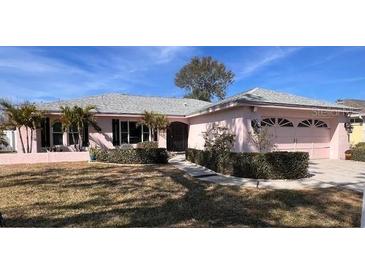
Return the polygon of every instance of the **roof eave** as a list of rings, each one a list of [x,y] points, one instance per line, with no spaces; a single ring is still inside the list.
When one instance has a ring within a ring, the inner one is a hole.
[[[245,106],[272,107],[290,109],[314,110],[329,111],[334,111],[348,113],[356,113],[361,109],[349,108],[333,107],[319,106],[315,106],[295,104],[272,103],[259,102],[244,100],[236,100],[234,101],[225,103],[225,104],[210,107],[202,111],[192,113],[189,115],[187,115],[187,118],[193,117],[214,112],[239,106]]]
[[[107,117],[115,116],[130,117],[142,117],[145,115],[142,113],[125,113],[107,112],[101,112],[100,111],[93,113],[98,117],[104,116]],[[61,115],[61,113],[60,111],[50,110],[44,110],[47,115]],[[184,118],[187,116],[185,115],[167,114],[162,114],[170,118]]]

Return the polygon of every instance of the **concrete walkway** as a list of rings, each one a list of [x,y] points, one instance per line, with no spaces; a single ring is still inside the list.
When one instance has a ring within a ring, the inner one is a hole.
[[[326,188],[335,186],[347,188],[362,192],[365,188],[365,162],[360,162],[337,160],[315,160],[311,161],[309,171],[312,176],[308,178],[296,180],[271,180],[242,178],[220,174],[198,165],[192,163],[185,160],[185,155],[179,154],[171,158],[169,162],[177,168],[200,180],[226,185],[235,185],[251,187],[282,189],[295,189],[318,188]]]

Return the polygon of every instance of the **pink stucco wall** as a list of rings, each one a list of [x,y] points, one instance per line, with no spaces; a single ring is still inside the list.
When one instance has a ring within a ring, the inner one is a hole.
[[[89,152],[46,152],[44,153],[33,153],[29,154],[19,153],[6,153],[0,154],[0,165],[21,164],[47,163],[64,162],[68,162],[89,161]]]
[[[121,121],[141,121],[142,116],[137,117],[135,116],[113,116],[109,115],[107,116],[97,116],[96,121],[101,128],[101,132],[96,132],[94,128],[90,127],[89,130],[89,136],[90,146],[94,147],[107,148],[113,148],[112,138],[112,119],[118,119]],[[42,151],[41,145],[41,141],[40,130],[37,130],[33,138],[33,153],[40,152]],[[69,146],[68,134],[64,132],[63,137],[63,145],[61,148],[63,152],[67,151],[71,152],[75,151],[74,146]],[[158,141],[159,147],[166,147],[167,138],[166,134],[166,130],[160,130],[158,133]],[[20,140],[18,132],[16,135],[16,147],[18,153],[22,153],[22,149]],[[187,118],[173,117],[168,117],[168,120],[171,122],[177,121],[187,123]],[[54,115],[49,115],[51,126],[60,116]],[[25,128],[22,128],[23,139],[26,147],[26,132]],[[53,145],[51,136],[51,146]],[[51,134],[52,136],[52,125],[51,127]],[[136,147],[136,144],[131,145]]]
[[[298,110],[281,108],[256,107],[238,107],[189,118],[190,129],[188,146],[191,148],[204,149],[204,144],[203,133],[214,123],[228,127],[236,137],[234,147],[234,151],[239,152],[244,152],[257,151],[257,148],[249,140],[249,136],[248,132],[252,131],[251,124],[251,119],[268,118],[285,118],[291,121],[296,126],[293,128],[281,128],[275,131],[275,128],[270,129],[275,140],[275,150],[300,151],[304,151],[309,153],[312,159],[328,158],[335,159],[344,159],[344,152],[349,146],[347,135],[344,125],[347,119],[343,113],[335,112],[321,112],[310,110]],[[330,128],[297,128],[298,123],[307,119],[316,119],[324,121]]]
[[[345,150],[347,150],[349,146],[347,135],[344,124],[347,120],[343,113],[339,113],[329,112],[327,113],[310,110],[298,110],[281,108],[265,107],[259,107],[255,108],[246,106],[241,106],[189,118],[169,117],[170,122],[178,121],[189,124],[189,128],[188,147],[192,148],[203,149],[204,145],[203,133],[214,123],[228,127],[236,136],[234,147],[234,151],[238,152],[243,151],[257,151],[257,149],[249,140],[249,132],[252,131],[251,126],[251,120],[263,118],[267,117],[284,118],[288,119],[296,125],[301,121],[307,119],[318,119],[322,120],[328,124],[329,128],[324,130],[310,129],[298,129],[293,133],[291,128],[282,128],[278,131],[273,133],[276,137],[276,149],[281,150],[296,151],[294,150],[305,151],[310,153],[311,158],[320,158],[343,159]],[[113,148],[112,139],[112,119],[118,119],[121,121],[140,121],[142,116],[137,117],[133,116],[103,116],[99,115],[96,119],[102,130],[101,134],[97,132],[92,128],[89,129],[89,135],[90,145],[105,148]],[[38,130],[34,137],[33,144],[33,152],[40,152],[40,130]],[[160,130],[158,138],[159,147],[166,147],[166,131]],[[62,151],[74,151],[73,146],[67,146],[68,142],[68,134],[64,133],[63,138],[64,146]],[[18,152],[22,152],[18,133],[16,143]],[[59,117],[54,115],[50,116],[51,124]],[[295,147],[293,144],[293,135],[297,140]],[[25,130],[22,137],[25,137]]]
[[[248,132],[250,129],[250,120],[258,117],[258,113],[251,112],[249,107],[239,107],[231,109],[198,116],[190,118],[188,121],[190,125],[189,131],[188,148],[204,149],[204,144],[203,133],[207,131],[215,122],[216,125],[223,126],[229,128],[232,133],[236,135],[234,147],[234,151],[255,151],[253,145],[248,142]]]

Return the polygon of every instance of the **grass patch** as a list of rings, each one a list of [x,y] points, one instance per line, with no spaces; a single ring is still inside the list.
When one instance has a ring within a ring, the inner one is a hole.
[[[130,166],[120,166],[104,164],[70,163],[0,166],[0,211],[5,218],[7,227],[359,227],[360,221],[362,195],[353,191],[334,188],[306,190],[274,190],[215,185],[199,181],[189,176],[170,165]]]

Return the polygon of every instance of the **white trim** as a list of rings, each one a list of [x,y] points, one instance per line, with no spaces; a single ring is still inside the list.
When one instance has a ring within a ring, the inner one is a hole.
[[[186,118],[190,118],[206,114],[208,114],[227,109],[244,106],[248,107],[267,108],[291,109],[297,110],[316,111],[334,112],[345,113],[353,113],[356,111],[352,111],[344,108],[345,109],[338,109],[330,108],[322,107],[324,108],[316,107],[309,107],[311,106],[306,107],[286,106],[275,105],[271,104],[266,104],[244,103],[240,103],[234,102],[226,105],[213,107],[203,111],[189,115],[185,116]]]
[[[131,114],[125,113],[121,114],[117,113],[95,113],[94,115],[97,117],[115,117],[116,119],[121,118],[130,118],[128,117],[137,118],[143,118],[144,116],[144,114]],[[183,119],[188,117],[185,115],[172,115],[166,114],[165,116],[170,119]],[[45,114],[50,115],[55,115],[59,116],[62,114],[59,112],[48,112]]]
[[[128,126],[127,127],[128,135],[127,136],[128,144],[130,144],[130,122],[128,119],[127,124]]]
[[[361,228],[365,228],[365,189],[363,192],[363,200],[362,207],[361,222]]]

